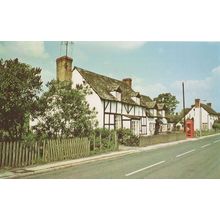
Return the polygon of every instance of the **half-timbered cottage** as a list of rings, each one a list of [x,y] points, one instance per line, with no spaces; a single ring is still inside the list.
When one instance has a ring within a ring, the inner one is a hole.
[[[144,96],[137,92],[132,89],[132,79],[129,78],[121,80],[118,80],[77,67],[72,68],[72,59],[68,57],[62,57],[57,59],[57,79],[61,81],[66,80],[72,80],[73,88],[77,88],[77,86],[84,85],[90,88],[91,92],[86,98],[91,108],[95,108],[97,112],[97,118],[99,127],[103,128],[112,129],[127,128],[132,130],[135,135],[149,135],[154,134],[154,126],[150,124],[155,123],[155,119],[159,116],[158,112],[163,109],[157,107],[160,105],[155,105],[155,108],[149,109],[157,112],[153,117],[153,121],[148,115],[148,103],[152,102],[151,98],[147,96]],[[161,112],[160,117],[165,118],[165,114]]]
[[[141,135],[153,135],[155,131],[155,127],[156,119],[160,119],[161,125],[166,126],[165,109],[163,104],[158,104],[152,100],[149,96],[142,95],[132,89],[132,79],[128,78],[121,80],[114,79],[104,75],[99,74],[77,67],[72,68],[72,58],[65,56],[56,59],[57,69],[57,80],[62,81],[71,80],[73,88],[76,88],[81,85],[89,87],[91,91],[86,97],[86,99],[91,109],[95,108],[97,115],[98,125],[100,128],[113,129],[118,129],[122,128],[131,129],[134,134],[138,136]],[[37,120],[31,123],[31,126],[37,123]],[[161,129],[161,132],[166,131],[166,129]]]

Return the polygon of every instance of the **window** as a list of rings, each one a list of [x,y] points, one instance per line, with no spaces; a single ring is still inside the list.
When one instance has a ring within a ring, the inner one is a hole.
[[[121,101],[121,93],[120,92],[116,92],[116,96],[117,100]]]
[[[120,129],[122,126],[122,122],[121,115],[115,115],[115,129]]]
[[[155,123],[150,123],[149,126],[149,130],[151,135],[154,134],[155,128]]]
[[[121,92],[117,91],[112,91],[111,93],[110,91],[111,95],[112,95],[119,101],[121,101]]]
[[[139,135],[139,120],[131,120],[131,129],[133,134],[135,135]]]

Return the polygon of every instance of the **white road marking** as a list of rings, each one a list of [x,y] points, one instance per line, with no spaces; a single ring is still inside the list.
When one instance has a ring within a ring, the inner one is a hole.
[[[201,148],[204,148],[211,145],[212,144],[208,144],[201,146]]]
[[[220,142],[220,140],[217,140],[212,143],[215,143]]]
[[[189,151],[188,151],[184,153],[177,155],[176,158],[183,156],[192,152],[196,150],[194,149]]]
[[[127,174],[124,176],[130,176],[137,173],[142,171],[153,167],[161,164],[167,161],[161,161],[159,162],[154,164],[143,168]]]

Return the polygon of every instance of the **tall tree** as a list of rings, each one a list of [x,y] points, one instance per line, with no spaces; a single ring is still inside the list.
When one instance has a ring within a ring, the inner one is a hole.
[[[33,128],[37,133],[41,135],[46,134],[47,137],[52,138],[64,137],[83,136],[88,136],[94,127],[97,125],[95,109],[90,109],[88,104],[86,100],[86,94],[90,93],[87,87],[83,86],[79,87],[76,89],[72,89],[72,83],[67,81],[62,82],[56,81],[52,81],[47,84],[48,91],[44,93],[40,99],[39,104],[38,112],[35,116],[36,124]]]
[[[19,62],[18,59],[11,60],[6,60],[0,59],[0,129],[9,136],[11,140],[21,139],[25,133],[25,128],[30,114],[32,114],[35,110],[39,93],[40,92],[42,83],[40,74],[42,69],[38,68],[34,68],[24,63]]]
[[[159,97],[154,98],[154,102],[155,101],[158,103],[164,103],[166,107],[166,113],[169,115],[173,115],[176,108],[179,103],[179,102],[176,98],[175,96],[170,93],[163,93],[158,96]]]

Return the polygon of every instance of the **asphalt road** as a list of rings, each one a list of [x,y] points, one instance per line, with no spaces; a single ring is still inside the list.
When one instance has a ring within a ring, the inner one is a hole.
[[[25,178],[40,179],[148,179],[202,179],[206,178],[211,179],[220,179],[220,135],[194,141],[192,141],[174,145],[159,149],[134,153],[122,157],[79,165],[69,168],[52,171],[48,173],[33,175]]]

